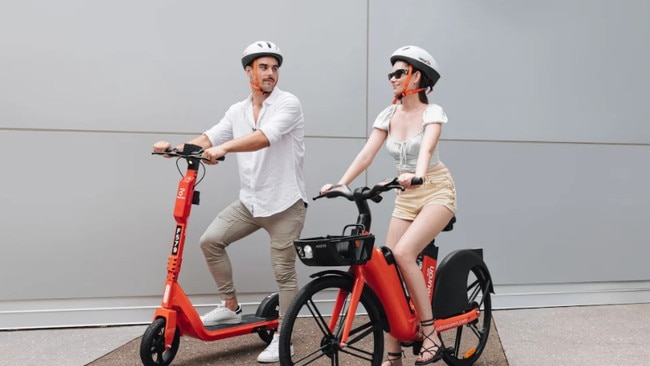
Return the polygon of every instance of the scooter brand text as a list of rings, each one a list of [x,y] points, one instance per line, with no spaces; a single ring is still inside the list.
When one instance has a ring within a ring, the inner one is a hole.
[[[179,243],[180,243],[182,227],[179,224],[176,228],[173,242],[172,249],[172,254],[177,254],[178,250]]]

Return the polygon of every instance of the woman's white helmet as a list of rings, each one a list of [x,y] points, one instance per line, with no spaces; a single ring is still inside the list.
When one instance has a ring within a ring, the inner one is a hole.
[[[280,50],[278,46],[271,42],[265,41],[257,41],[248,46],[244,51],[241,60],[244,68],[251,63],[256,59],[260,57],[268,56],[275,57],[277,60],[280,67],[282,64],[283,58]]]
[[[392,65],[399,60],[406,62],[424,73],[429,80],[429,87],[433,87],[440,77],[438,70],[438,65],[434,58],[425,50],[417,46],[410,45],[398,48],[391,56],[390,61]]]

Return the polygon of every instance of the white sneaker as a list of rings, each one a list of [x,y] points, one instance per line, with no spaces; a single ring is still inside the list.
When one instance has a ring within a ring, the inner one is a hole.
[[[241,323],[241,316],[242,310],[240,304],[234,312],[226,307],[225,306],[225,302],[223,302],[216,308],[199,318],[203,321],[204,326],[213,326],[221,324],[236,324]]]
[[[279,336],[276,332],[271,342],[264,351],[263,351],[257,356],[257,361],[261,363],[271,363],[279,361]],[[293,357],[294,353],[294,349],[292,345],[290,347],[290,353]]]

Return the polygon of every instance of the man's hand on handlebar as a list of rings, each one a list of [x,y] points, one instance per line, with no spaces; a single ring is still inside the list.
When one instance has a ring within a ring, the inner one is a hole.
[[[179,152],[183,152],[185,148],[185,144],[181,144],[172,149],[171,143],[167,141],[158,141],[153,146],[153,153],[161,155],[166,158],[177,157]],[[163,154],[167,152],[173,153],[175,154]]]
[[[204,160],[206,164],[211,165],[216,165],[220,161],[224,160],[226,153],[224,149],[219,146],[214,146],[205,150],[204,149],[202,156],[205,160]]]
[[[201,146],[188,143],[179,145],[175,148],[171,148],[171,144],[166,141],[160,141],[154,144],[152,154],[161,155],[167,158],[175,157],[177,158],[194,159],[198,159],[206,164],[213,165],[217,164],[217,161],[223,161],[225,153],[222,155],[216,150],[210,153],[205,153]]]
[[[167,152],[172,149],[171,148],[171,144],[169,142],[165,141],[157,141],[153,146],[153,152],[159,154]],[[169,155],[162,155],[167,158],[172,157]]]

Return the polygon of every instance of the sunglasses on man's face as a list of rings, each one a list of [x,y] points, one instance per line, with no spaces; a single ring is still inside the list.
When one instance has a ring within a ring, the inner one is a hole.
[[[396,80],[400,79],[402,76],[408,73],[408,69],[399,69],[395,71],[388,74],[388,80],[391,80],[394,76]]]

